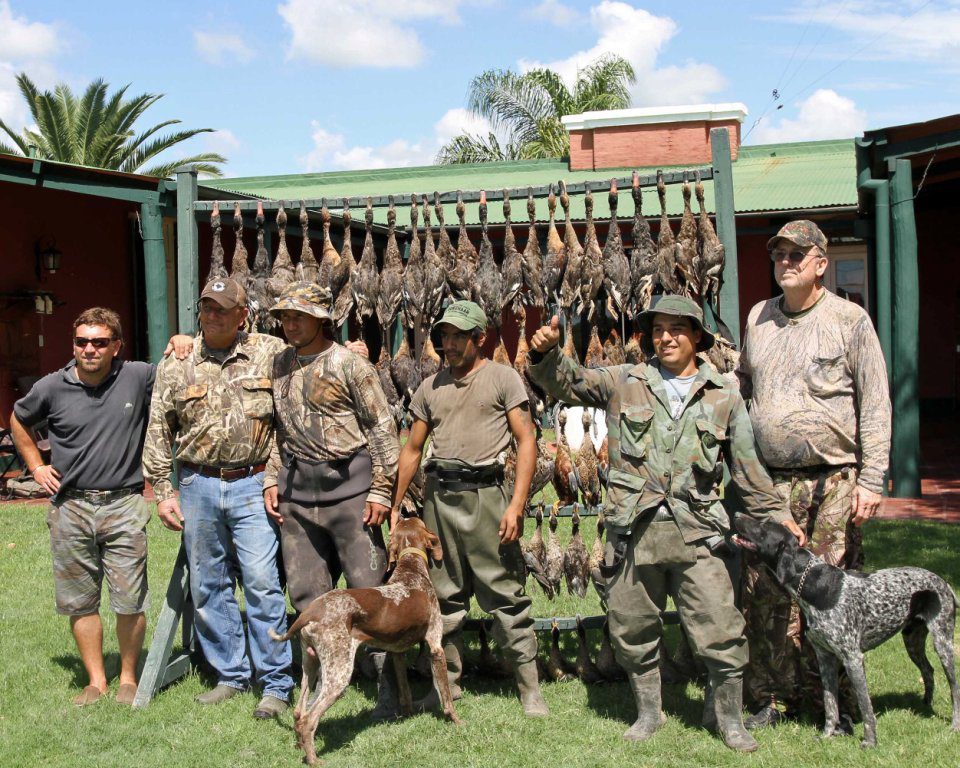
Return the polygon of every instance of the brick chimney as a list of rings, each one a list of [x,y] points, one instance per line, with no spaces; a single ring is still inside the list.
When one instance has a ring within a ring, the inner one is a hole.
[[[598,111],[561,117],[570,137],[570,170],[593,170],[612,168],[703,164],[711,162],[710,129],[722,127],[729,131],[732,159],[736,160],[740,144],[741,126],[748,112],[743,103],[729,103]]]

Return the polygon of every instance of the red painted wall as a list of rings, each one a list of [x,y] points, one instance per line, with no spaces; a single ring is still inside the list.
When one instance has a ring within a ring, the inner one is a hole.
[[[51,291],[62,306],[56,306],[52,315],[41,316],[35,312],[32,300],[17,300],[7,296],[0,298],[0,424],[6,425],[13,402],[22,395],[15,387],[18,377],[43,375],[64,365],[72,356],[72,323],[80,312],[91,306],[104,305],[119,312],[126,336],[133,332],[134,283],[128,215],[139,209],[135,204],[15,184],[0,184],[0,206],[6,222],[0,242],[0,293],[7,294],[25,290]],[[61,269],[55,274],[44,273],[40,282],[35,275],[34,247],[37,239],[55,238],[57,248],[63,253]],[[40,346],[41,332],[44,344]]]
[[[920,300],[919,365],[920,399],[955,399],[960,393],[957,349],[960,344],[960,271],[957,267],[960,251],[956,240],[946,235],[954,225],[957,213],[948,206],[926,211],[922,199],[917,204],[916,219],[918,251]]]

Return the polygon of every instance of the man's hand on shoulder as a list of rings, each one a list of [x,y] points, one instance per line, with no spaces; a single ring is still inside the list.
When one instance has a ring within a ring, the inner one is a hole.
[[[172,352],[178,360],[183,360],[192,353],[194,341],[193,337],[183,334],[175,334],[169,341],[167,346],[164,351],[163,356],[168,357]]]
[[[354,341],[348,341],[344,343],[344,347],[348,350],[368,360],[369,360],[369,351],[364,341],[362,340],[358,340]]]

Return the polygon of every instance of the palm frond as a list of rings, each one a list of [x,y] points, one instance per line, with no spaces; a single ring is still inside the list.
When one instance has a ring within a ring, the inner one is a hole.
[[[624,58],[611,54],[607,54],[589,65],[579,72],[574,92],[577,111],[590,111],[626,108],[630,105],[629,86],[636,81],[636,74],[631,64]]]
[[[25,156],[29,155],[29,149],[27,144],[21,136],[13,132],[1,118],[0,120],[0,130],[4,131],[14,143],[19,150],[19,152],[9,152],[9,154],[22,154]]]
[[[176,168],[182,165],[189,164],[194,166],[199,174],[211,177],[220,177],[224,174],[216,163],[226,163],[227,159],[216,153],[202,153],[182,158],[175,161],[159,164],[146,169],[139,169],[135,172],[150,176],[165,178],[172,176]]]
[[[487,118],[495,129],[508,129],[520,144],[535,138],[537,122],[553,111],[549,96],[539,85],[528,78],[503,70],[488,70],[472,80],[467,107],[475,113]]]
[[[156,156],[175,145],[184,141],[200,133],[212,132],[214,129],[195,129],[178,132],[159,137],[129,153],[123,152],[125,156],[118,169],[128,172],[134,172]],[[126,151],[127,145],[123,145]],[[222,158],[219,162],[225,162]]]
[[[524,76],[542,88],[548,95],[553,106],[553,111],[557,117],[575,113],[574,97],[562,80],[558,73],[547,69],[535,69],[527,72]]]
[[[85,164],[89,164],[92,158],[90,156],[98,127],[102,124],[107,89],[107,85],[103,79],[98,79],[89,85],[78,105],[74,134],[74,141],[75,151],[80,161]]]
[[[516,148],[509,142],[505,149],[493,133],[488,133],[486,138],[465,134],[455,137],[440,149],[435,159],[436,164],[457,164],[491,162],[516,159]]]

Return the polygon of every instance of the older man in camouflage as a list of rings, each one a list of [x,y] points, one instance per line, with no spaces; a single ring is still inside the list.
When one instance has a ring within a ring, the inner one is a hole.
[[[753,751],[758,747],[741,721],[742,674],[748,660],[743,618],[735,606],[733,590],[724,559],[728,517],[720,502],[719,491],[726,459],[750,516],[781,521],[800,538],[756,452],[749,416],[736,387],[695,356],[713,345],[715,337],[704,328],[701,309],[686,297],[664,296],[638,319],[646,347],[656,353],[657,362],[586,370],[560,352],[557,317],[532,338],[531,375],[550,394],[569,403],[606,410],[610,462],[605,519],[608,536],[606,559],[610,631],[617,657],[629,674],[638,709],[638,718],[623,737],[637,742],[650,738],[663,722],[658,655],[666,597],[672,596],[695,654],[702,659],[710,674],[703,725],[718,729],[726,745],[740,751]]]
[[[860,527],[879,507],[890,442],[890,403],[885,366],[879,342],[868,314],[859,305],[836,296],[822,285],[828,265],[826,238],[814,222],[802,220],[788,223],[768,242],[775,278],[784,294],[756,305],[749,314],[738,371],[743,396],[750,401],[750,415],[759,450],[770,471],[780,496],[787,502],[794,520],[807,534],[810,549],[831,565],[852,570],[862,566]],[[745,684],[756,713],[746,720],[748,729],[774,724],[806,704],[815,713],[823,712],[819,673],[813,650],[804,642],[800,610],[764,569],[747,554],[743,576],[743,600],[751,657]],[[841,710],[853,715],[855,704],[848,685],[841,685]]]
[[[281,541],[288,593],[295,608],[303,612],[314,599],[334,588],[342,573],[351,588],[380,586],[386,569],[386,554],[381,525],[390,510],[391,491],[396,478],[399,444],[396,428],[376,372],[369,361],[333,341],[330,291],[314,283],[300,282],[290,285],[270,311],[281,323],[290,346],[274,359],[272,375],[277,436],[264,479],[264,502],[269,513],[281,522]],[[397,715],[392,670],[384,670],[385,652],[379,651],[372,654],[378,673],[378,704],[372,715],[377,720]]]
[[[212,280],[202,291],[200,302],[201,336],[195,340],[193,354],[185,359],[167,358],[158,366],[143,457],[144,474],[153,485],[158,501],[158,515],[165,526],[184,533],[198,641],[218,680],[216,687],[198,697],[201,704],[218,704],[249,688],[253,677],[246,649],[247,641],[263,696],[253,714],[263,720],[284,711],[293,687],[290,645],[272,641],[268,631],[285,632],[286,606],[277,568],[278,524],[264,509],[262,491],[265,466],[271,450],[274,411],[271,378],[274,357],[287,346],[280,338],[242,332],[248,314],[244,289],[233,279]],[[237,574],[241,579],[246,602],[248,636],[246,640],[235,594]],[[179,474],[180,499],[176,499],[169,477],[172,467],[171,446],[174,442]]]

